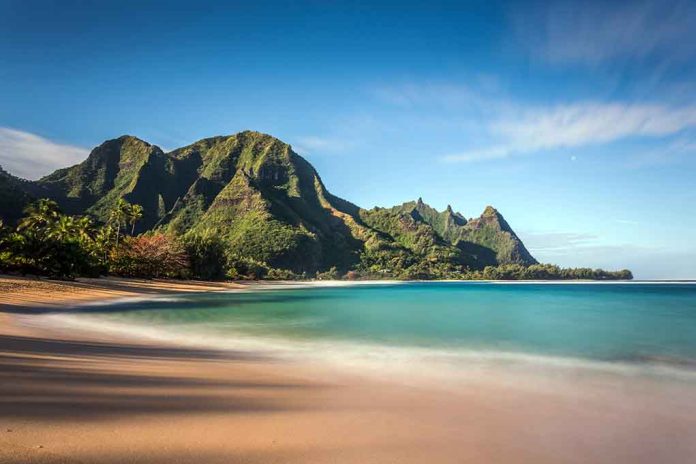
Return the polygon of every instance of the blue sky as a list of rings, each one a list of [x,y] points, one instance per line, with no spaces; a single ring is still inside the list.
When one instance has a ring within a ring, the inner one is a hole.
[[[566,266],[630,268],[641,278],[696,278],[696,40],[696,5],[692,2],[395,2],[376,5],[365,2],[53,2],[0,0],[0,165],[17,175],[34,178],[83,159],[94,145],[127,132],[169,150],[204,137],[252,129],[270,133],[287,142],[313,163],[332,192],[365,207],[392,205],[419,197],[442,210],[448,203],[468,217],[477,216],[489,203],[500,209],[538,259]]]

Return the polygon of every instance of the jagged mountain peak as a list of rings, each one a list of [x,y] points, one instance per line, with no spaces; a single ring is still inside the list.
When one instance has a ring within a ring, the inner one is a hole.
[[[496,261],[505,263],[509,262],[527,264],[536,264],[537,262],[532,256],[519,238],[499,211],[490,205],[487,206],[479,217],[471,220],[467,223],[465,232],[462,235],[462,240],[483,244],[489,248],[496,250]]]
[[[488,206],[487,205],[482,213],[482,216],[487,216],[485,217],[493,216],[497,216],[500,214],[499,213],[495,207],[489,205]]]
[[[485,208],[480,217],[471,221],[472,225],[480,225],[484,224],[495,227],[502,231],[512,232],[511,228],[501,213],[494,207],[489,205]]]

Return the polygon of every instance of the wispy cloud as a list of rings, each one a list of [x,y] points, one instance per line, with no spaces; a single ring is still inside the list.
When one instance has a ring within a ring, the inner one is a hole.
[[[560,232],[520,231],[520,236],[531,253],[542,262],[550,262],[566,267],[588,267],[610,269],[618,269],[627,268],[632,270],[636,278],[653,279],[677,278],[684,279],[695,279],[693,263],[696,258],[696,249],[690,248],[675,249],[657,245],[648,246],[631,243],[605,243],[600,237],[590,233]],[[637,227],[632,221],[620,221],[626,227]]]
[[[456,84],[441,82],[402,83],[377,88],[373,93],[382,102],[399,109],[398,113],[390,117],[391,124],[409,122],[411,130],[438,130],[458,131],[462,144],[462,149],[441,153],[440,160],[447,162],[467,162],[505,158],[510,156],[561,149],[595,146],[633,138],[653,139],[661,144],[661,148],[633,152],[634,158],[646,158],[645,163],[653,164],[667,158],[678,159],[681,154],[693,150],[695,144],[693,131],[696,127],[696,105],[692,103],[675,104],[658,100],[637,102],[626,100],[580,100],[572,102],[542,105],[521,100],[507,94],[498,86],[483,86],[474,79],[470,82]]]
[[[538,252],[547,253],[561,252],[565,253],[571,250],[576,250],[581,247],[591,246],[595,244],[598,238],[596,235],[587,233],[565,232],[527,232],[519,234],[523,237],[526,247],[532,252]]]
[[[626,219],[614,219],[615,222],[620,224],[632,226],[636,226],[642,224],[638,221]]]
[[[569,64],[573,63],[594,65],[619,60],[637,60],[659,57],[659,61],[675,61],[686,62],[695,56],[696,49],[693,45],[693,25],[696,18],[696,8],[693,2],[686,0],[654,0],[635,2],[561,1],[546,3],[539,9],[525,7],[512,14],[518,37],[534,55],[552,63]]]
[[[482,98],[480,93],[473,86],[443,82],[435,82],[415,83],[411,82],[398,85],[387,85],[376,88],[373,92],[377,98],[387,103],[410,108],[420,106],[459,107],[463,105],[478,105]]]
[[[489,133],[497,142],[487,147],[469,150],[443,156],[443,160],[450,162],[463,162],[505,157],[516,154],[520,154],[552,149],[578,147],[611,142],[630,137],[662,137],[676,134],[686,129],[696,127],[696,106],[676,107],[654,104],[594,103],[581,102],[575,104],[527,109],[520,107],[495,116],[485,124]]]
[[[684,136],[679,137],[660,149],[654,149],[644,150],[637,153],[628,164],[628,168],[642,168],[646,166],[662,165],[679,162],[687,156],[696,154],[696,140],[692,137]]]
[[[299,153],[304,155],[309,154],[324,153],[339,152],[344,151],[349,148],[350,143],[341,139],[316,136],[305,136],[296,138],[296,142],[293,144],[293,148]]]
[[[47,139],[31,133],[4,127],[0,127],[0,164],[8,171],[18,176],[28,179],[37,179],[59,168],[75,164],[85,159],[88,154],[89,150],[76,146],[56,143]]]

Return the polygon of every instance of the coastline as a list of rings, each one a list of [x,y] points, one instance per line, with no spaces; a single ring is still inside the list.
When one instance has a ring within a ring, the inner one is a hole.
[[[0,311],[15,308],[59,308],[71,305],[100,302],[131,298],[145,298],[170,294],[239,290],[247,287],[245,283],[154,279],[150,280],[138,279],[127,279],[114,277],[98,278],[79,278],[74,281],[57,281],[41,278],[0,275]]]
[[[669,284],[694,285],[696,281],[686,280],[635,280],[627,281],[617,280],[607,281],[585,280],[421,280],[412,281],[392,280],[358,280],[352,281],[338,280],[296,281],[207,281],[164,279],[132,279],[113,277],[91,278],[79,278],[73,281],[58,281],[35,277],[20,277],[0,274],[0,311],[8,311],[19,308],[54,308],[59,309],[67,306],[108,303],[141,299],[147,299],[179,294],[209,292],[224,292],[244,290],[285,289],[315,287],[353,286],[374,285],[397,285],[407,283],[460,283],[508,285],[531,285],[535,284],[554,285],[587,285],[652,284],[656,285]]]
[[[297,360],[279,359],[254,350],[218,350],[180,346],[170,342],[139,339],[132,334],[120,335],[27,323],[32,313],[12,314],[18,308],[36,307],[55,311],[75,305],[128,298],[147,298],[198,291],[230,291],[263,288],[282,284],[242,284],[231,286],[200,283],[190,286],[175,282],[99,282],[60,283],[61,289],[46,287],[2,292],[0,322],[0,463],[119,462],[188,463],[244,462],[375,463],[389,462],[616,463],[686,462],[696,454],[690,435],[695,425],[696,402],[694,396],[674,395],[658,382],[625,381],[585,376],[566,378],[543,377],[543,385],[516,385],[513,378],[502,382],[497,372],[488,372],[447,392],[385,378],[363,376]]]

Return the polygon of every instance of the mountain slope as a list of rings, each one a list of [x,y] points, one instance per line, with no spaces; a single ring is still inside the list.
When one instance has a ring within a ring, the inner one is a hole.
[[[470,244],[494,250],[496,254],[495,259],[496,263],[517,263],[527,265],[538,264],[501,214],[493,207],[487,206],[479,218],[473,219],[462,228],[456,244],[465,251],[474,252]]]
[[[85,161],[75,166],[59,170],[37,181],[34,196],[46,196],[58,202],[65,211],[71,214],[90,214],[104,222],[120,197],[132,203],[141,205],[144,209],[143,219],[138,225],[138,232],[154,227],[166,210],[172,206],[177,195],[183,188],[182,183],[190,169],[184,164],[166,154],[158,147],[131,136],[123,136],[116,139],[107,141],[93,150]]]
[[[351,229],[339,214],[350,215],[346,210],[358,208],[345,202],[335,201],[333,196],[328,195],[318,174],[310,164],[293,152],[290,146],[270,136],[254,132],[243,132],[233,136],[208,139],[172,152],[171,156],[177,159],[198,159],[197,177],[162,222],[162,226],[175,233],[213,231],[227,240],[232,253],[242,256],[249,256],[272,265],[300,272],[335,266],[345,269],[357,263],[362,242],[351,235]]]
[[[144,215],[135,232],[159,229],[179,235],[213,233],[223,240],[230,256],[263,262],[270,266],[300,272],[314,272],[336,266],[340,270],[364,268],[383,273],[407,270],[406,276],[438,275],[464,268],[481,268],[486,265],[510,262],[529,264],[536,262],[499,213],[488,207],[480,218],[469,221],[449,208],[440,213],[420,200],[391,208],[362,209],[329,193],[316,170],[287,144],[271,136],[249,130],[233,135],[207,138],[168,153],[131,135],[104,142],[93,150],[83,163],[57,171],[35,182],[22,181],[0,172],[0,189],[16,191],[18,196],[0,204],[0,216],[15,220],[21,208],[33,198],[47,197],[56,200],[63,210],[72,214],[90,214],[104,223],[120,197],[143,207]]]
[[[0,166],[0,218],[7,224],[14,224],[23,214],[23,209],[31,202],[36,198],[28,192],[31,190],[31,182],[20,179],[6,172]]]
[[[466,264],[470,267],[477,268],[482,268],[488,265],[516,263],[526,265],[538,263],[527,250],[522,242],[499,212],[489,205],[478,218],[467,221],[461,213],[454,212],[449,205],[441,213],[424,203],[420,197],[417,201],[408,202],[390,209],[391,214],[406,214],[431,227],[433,232],[449,244],[455,246],[464,252]]]

